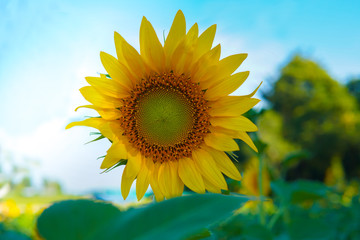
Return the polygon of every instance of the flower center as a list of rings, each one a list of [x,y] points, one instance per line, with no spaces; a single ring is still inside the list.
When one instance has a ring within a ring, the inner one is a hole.
[[[187,137],[193,126],[194,120],[193,116],[194,114],[193,108],[187,98],[177,91],[173,89],[169,89],[162,87],[156,87],[142,96],[139,100],[135,116],[139,132],[147,141],[157,145],[158,146],[170,146],[179,143]]]
[[[210,124],[208,110],[209,108],[207,102],[203,97],[203,92],[198,85],[184,75],[176,76],[171,71],[169,74],[157,75],[152,76],[146,79],[142,79],[132,92],[130,97],[124,99],[124,106],[120,108],[122,115],[122,126],[124,130],[124,134],[135,149],[136,147],[146,158],[152,158],[154,162],[158,161],[162,162],[166,161],[177,160],[183,157],[190,157],[192,151],[200,147],[204,140],[204,136],[209,132],[208,128]]]

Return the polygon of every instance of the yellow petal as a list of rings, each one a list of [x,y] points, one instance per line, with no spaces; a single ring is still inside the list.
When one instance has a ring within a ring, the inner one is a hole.
[[[203,178],[206,190],[210,191],[208,192],[217,193],[221,193],[221,189],[218,187],[217,187],[208,180],[207,179],[205,176],[204,178]]]
[[[198,26],[199,25],[195,24],[194,25],[188,32],[186,36],[186,45],[182,60],[179,64],[184,67],[177,70],[179,70],[188,75],[191,73],[192,69],[191,65],[193,61],[194,55],[194,51],[196,47],[198,44],[198,32],[199,34]]]
[[[165,57],[164,50],[150,22],[144,17],[143,17],[140,28],[140,50],[141,56],[145,59],[146,63],[159,73],[162,73],[164,69],[165,63]]]
[[[224,116],[238,116],[248,111],[253,107],[260,101],[259,99],[251,98],[236,96],[228,96],[221,98],[217,101],[210,103],[210,108],[211,106],[209,113],[211,116],[215,116],[219,117]]]
[[[140,153],[139,153],[134,156],[135,155],[128,154],[128,160],[123,172],[121,186],[121,192],[124,199],[126,199],[129,193],[132,184],[139,172],[141,168],[142,162],[142,158]]]
[[[189,30],[187,34],[186,33],[186,37],[189,39],[193,39],[191,40],[197,39],[199,31],[198,29],[198,25],[196,22]]]
[[[214,126],[210,126],[209,128],[210,132],[214,133],[218,133],[227,135],[233,138],[233,139],[236,138],[238,131],[224,128],[222,127]]]
[[[220,127],[214,127],[212,126],[208,129],[212,132],[224,134],[229,136],[235,139],[239,139],[243,141],[248,145],[255,151],[258,152],[257,148],[256,147],[251,139],[246,132],[233,130],[227,129]]]
[[[100,130],[103,125],[107,123],[107,121],[101,118],[87,118],[87,119],[80,121],[76,121],[69,124],[65,127],[65,129],[69,129],[75,126],[85,126],[95,128],[99,130]]]
[[[222,151],[238,151],[239,149],[238,145],[237,144],[233,139],[233,138],[227,135],[214,132],[211,132],[205,136],[204,141],[206,145]]]
[[[210,148],[205,149],[210,153],[215,161],[221,172],[222,172],[229,177],[235,180],[240,181],[242,178],[239,172],[239,171],[234,164],[227,155],[222,151],[220,151]]]
[[[192,155],[195,163],[202,175],[208,179],[211,183],[220,188],[226,190],[228,189],[224,177],[217,166],[211,155],[207,152],[202,149],[199,149],[192,152]]]
[[[248,135],[246,132],[238,132],[237,138],[242,140],[243,141],[249,146],[256,152],[258,152],[258,149],[257,148],[250,137]]]
[[[126,141],[122,141],[123,143],[128,142],[127,138],[124,136],[123,135],[124,130],[121,127],[121,122],[119,121],[110,121],[108,124],[111,131],[118,139],[124,139],[125,137]]]
[[[68,129],[75,126],[83,126],[92,127],[98,129],[102,135],[111,140],[115,139],[114,138],[114,134],[110,128],[109,123],[110,125],[110,121],[102,119],[103,118],[89,118],[82,121],[79,121],[73,122],[67,125],[65,129]]]
[[[119,33],[115,32],[114,33],[114,39],[118,60],[122,69],[124,73],[135,85],[138,79],[138,73],[133,71],[129,65],[125,57],[124,49],[124,45],[129,45],[128,43]]]
[[[240,54],[231,55],[223,59],[219,62],[219,68],[221,72],[221,75],[226,76],[231,74],[240,66],[243,61],[247,58],[248,54],[244,53]]]
[[[182,39],[185,37],[186,33],[186,23],[184,15],[181,10],[179,10],[176,15],[173,22],[168,35],[165,42],[164,47],[165,53],[168,59],[171,57],[174,51]]]
[[[166,198],[170,198],[174,197],[179,196],[181,195],[183,191],[184,185],[179,176],[178,171],[178,163],[176,162],[163,162],[159,168],[158,178],[159,184],[159,186],[162,192],[165,196]]]
[[[128,170],[127,171],[126,173],[122,173],[128,177],[133,177],[135,178],[138,174],[141,168],[142,162],[142,156],[140,152],[139,151],[136,155],[128,154],[128,160],[126,165]]]
[[[115,32],[114,33],[114,40],[117,56],[119,62],[125,65],[126,64],[126,60],[124,59],[124,55],[122,49],[123,42],[127,42],[126,41],[119,33]]]
[[[226,96],[230,94],[240,87],[247,78],[249,74],[249,70],[245,72],[241,72],[234,74],[228,78],[227,78],[215,85],[209,88],[205,93],[204,98],[210,100],[214,100],[224,96]]]
[[[219,61],[218,65],[215,67],[205,75],[203,76],[202,81],[202,86],[205,88],[209,88],[219,83],[230,76],[240,65],[246,58],[248,54],[236,54],[227,57]]]
[[[105,69],[113,80],[116,81],[127,89],[132,89],[133,83],[127,72],[128,72],[127,67],[122,64],[115,58],[109,54],[108,54],[104,52],[100,52],[100,55],[101,61]]]
[[[121,116],[121,111],[115,108],[102,108],[98,106],[92,105],[84,105],[76,108],[75,111],[76,111],[80,108],[87,108],[92,109],[98,112],[103,119],[110,120],[115,120],[120,118]]]
[[[159,162],[155,162],[153,170],[150,173],[150,184],[155,196],[156,201],[162,201],[164,198],[164,196],[161,191],[159,186],[158,179],[158,171],[161,164]]]
[[[245,97],[252,97],[254,94],[255,96],[255,94],[261,85],[263,83],[261,82],[257,88],[251,93],[247,95],[242,96]]]
[[[205,188],[204,184],[203,179],[193,160],[189,158],[185,158],[178,160],[179,162],[178,170],[179,176],[184,184],[193,191],[199,193],[205,193]]]
[[[124,144],[123,144],[119,142],[113,142],[111,146],[107,151],[107,153],[102,163],[100,168],[102,169],[106,169],[111,167],[118,163],[121,159],[126,159],[128,158],[128,154]]]
[[[125,88],[117,82],[112,79],[109,79],[105,77],[85,77],[86,81],[92,86],[96,88],[101,93],[111,97],[118,98],[122,98],[126,97],[130,95],[127,89]]]
[[[114,141],[116,136],[115,135],[111,128],[110,129],[110,124],[112,124],[112,122],[116,122],[116,124],[120,124],[119,121],[107,121],[107,122],[100,126],[99,130],[102,135],[107,138],[111,140],[112,141]]]
[[[80,92],[86,100],[95,105],[104,108],[117,108],[122,106],[123,105],[121,99],[119,99],[107,96],[101,93],[91,86],[85,86],[80,89]]]
[[[192,78],[194,82],[200,82],[204,80],[203,77],[205,75],[214,68],[217,64],[219,60],[221,52],[221,46],[219,43],[218,45],[205,54],[193,65],[191,74],[191,78]]]
[[[128,165],[126,165],[124,169],[123,176],[122,174],[121,187],[121,193],[124,199],[124,201],[127,197],[130,191],[131,186],[133,182],[135,179],[136,178],[128,174],[124,174],[126,173],[130,170],[128,170]]]
[[[199,37],[197,47],[194,53],[194,61],[197,61],[200,57],[211,49],[215,35],[216,31],[216,24],[214,24],[204,31]]]
[[[160,189],[164,196],[168,199],[172,197],[172,183],[170,167],[168,162],[164,162],[160,165],[158,175],[158,181]]]
[[[213,126],[217,126],[238,131],[242,131],[251,132],[256,131],[258,130],[257,126],[244,116],[237,116],[235,117],[214,117],[210,118],[210,122]]]
[[[143,163],[141,168],[137,177],[136,184],[136,191],[137,199],[139,200],[143,197],[147,190],[150,182],[150,172],[153,167],[153,163],[152,160],[146,160],[144,157],[143,159]]]
[[[171,173],[172,191],[172,197],[174,197],[181,196],[183,192],[184,188],[184,184],[180,178],[178,172],[178,161],[170,161],[169,164]]]
[[[182,74],[186,71],[188,74],[190,70],[188,65],[192,62],[193,52],[194,46],[196,45],[198,34],[198,25],[195,23],[190,29],[187,34],[185,38],[179,43],[177,47],[174,51],[173,55],[171,58],[171,69],[177,74]]]
[[[122,45],[122,49],[124,56],[125,61],[126,59],[127,64],[132,72],[140,79],[146,76],[147,73],[145,64],[144,64],[143,60],[140,55],[135,48],[134,48],[129,44],[125,41]]]

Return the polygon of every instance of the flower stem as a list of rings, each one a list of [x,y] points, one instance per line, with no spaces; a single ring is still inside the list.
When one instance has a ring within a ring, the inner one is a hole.
[[[263,170],[263,155],[261,154],[258,155],[259,163],[259,172],[258,177],[259,195],[260,201],[259,205],[259,209],[260,213],[259,214],[260,222],[264,227],[266,224],[265,213],[264,206],[264,202],[263,185],[263,178],[262,174]]]

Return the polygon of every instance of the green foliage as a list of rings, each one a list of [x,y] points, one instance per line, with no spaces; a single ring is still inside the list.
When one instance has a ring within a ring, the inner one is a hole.
[[[294,204],[301,203],[305,201],[312,201],[320,199],[325,198],[329,188],[320,182],[309,181],[305,180],[300,180],[293,182],[289,183],[282,180],[278,180],[271,183],[271,188],[281,200],[285,204]]]
[[[265,142],[270,142],[275,143],[269,148],[276,148],[276,151],[269,149],[271,156],[278,151],[279,155],[278,158],[282,158],[287,148],[289,152],[302,149],[311,153],[311,157],[309,161],[300,161],[296,167],[289,171],[288,178],[290,179],[303,178],[323,180],[325,176],[325,171],[330,165],[331,160],[337,156],[342,156],[346,164],[346,156],[355,154],[359,157],[359,152],[355,151],[355,146],[359,146],[360,142],[359,134],[356,133],[360,131],[359,110],[354,97],[350,95],[347,89],[329,76],[324,69],[314,62],[303,58],[299,56],[295,56],[282,70],[278,80],[275,82],[273,90],[263,96],[270,101],[272,109],[260,117],[260,134],[264,139]],[[345,166],[346,169],[359,169],[352,173],[348,172],[349,176],[360,176],[360,168],[359,164],[355,167],[353,163],[350,168]],[[261,125],[265,126],[263,131]]]
[[[264,226],[259,224],[255,216],[239,214],[233,217],[213,228],[212,231],[216,239],[230,239],[253,240],[269,240],[273,239],[273,235],[269,229]]]
[[[347,83],[346,86],[348,89],[350,94],[354,96],[356,98],[360,108],[360,79],[353,79]]]
[[[102,202],[96,202],[89,200],[68,200],[66,201],[58,202],[44,211],[38,219],[37,224],[38,231],[41,236],[46,239],[70,239],[88,239],[99,229],[103,228],[120,214],[120,210],[111,204]]]
[[[38,220],[37,226],[40,235],[46,239],[157,239],[183,239],[204,230],[211,225],[232,215],[232,212],[248,201],[249,198],[238,196],[228,196],[212,194],[199,195],[196,194],[154,203],[141,207],[135,208],[131,208],[125,211],[121,211],[109,204],[89,200],[65,201],[57,203],[45,210]]]
[[[321,239],[331,239],[336,240],[340,239],[353,240],[360,239],[360,200],[359,196],[354,196],[350,205],[346,206],[339,203],[340,194],[318,182],[308,181],[299,181],[292,183],[288,183],[284,181],[276,181],[271,184],[275,195],[273,203],[269,202],[270,209],[275,208],[267,211],[266,224],[261,226],[256,215],[260,213],[256,207],[253,211],[246,211],[240,214],[234,216],[214,227],[210,229],[213,239],[250,239],[254,240],[269,239],[293,239],[298,240]]]
[[[75,200],[59,202],[46,209],[38,219],[37,228],[40,235],[46,239],[168,239],[186,239],[190,240],[201,239],[231,239],[254,240],[289,239],[301,240],[310,239],[334,239],[354,240],[360,238],[360,196],[354,196],[348,206],[341,205],[341,194],[319,182],[307,181],[298,181],[291,183],[279,180],[272,183],[274,200],[266,199],[267,209],[266,220],[264,224],[260,224],[258,216],[259,212],[257,199],[240,196],[213,194],[206,194],[202,195],[194,194],[132,208],[121,210],[110,204],[102,202],[89,200]],[[233,212],[240,207],[240,212]]]
[[[12,230],[7,229],[4,225],[4,224],[0,222],[0,239],[5,240],[30,240],[31,238],[24,234],[18,231]]]

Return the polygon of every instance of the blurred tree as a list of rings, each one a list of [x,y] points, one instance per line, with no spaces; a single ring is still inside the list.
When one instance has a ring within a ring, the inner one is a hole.
[[[280,133],[284,138],[291,143],[289,146],[299,146],[304,150],[311,152],[311,158],[307,161],[300,161],[298,165],[290,170],[287,175],[288,179],[305,178],[320,180],[324,179],[326,169],[330,166],[331,160],[336,157],[343,159],[343,163],[352,165],[351,167],[345,166],[345,170],[351,168],[357,168],[349,174],[360,176],[359,165],[359,161],[351,162],[345,160],[346,156],[349,151],[351,156],[360,159],[359,153],[353,150],[358,148],[360,142],[358,133],[360,129],[359,113],[355,98],[349,94],[347,88],[341,85],[329,76],[324,69],[314,62],[303,58],[299,56],[295,56],[282,70],[279,78],[275,83],[272,91],[264,94],[265,99],[269,100],[272,105],[273,110],[281,116],[282,120],[279,122],[283,125],[275,128],[281,128]],[[274,117],[275,124],[279,121]]]
[[[51,180],[47,179],[44,179],[43,182],[43,187],[42,194],[45,195],[61,195],[62,193],[62,188],[60,184],[56,181]]]
[[[347,86],[348,89],[351,95],[352,95],[356,98],[359,105],[360,105],[360,79],[353,79],[349,81],[346,86]]]

